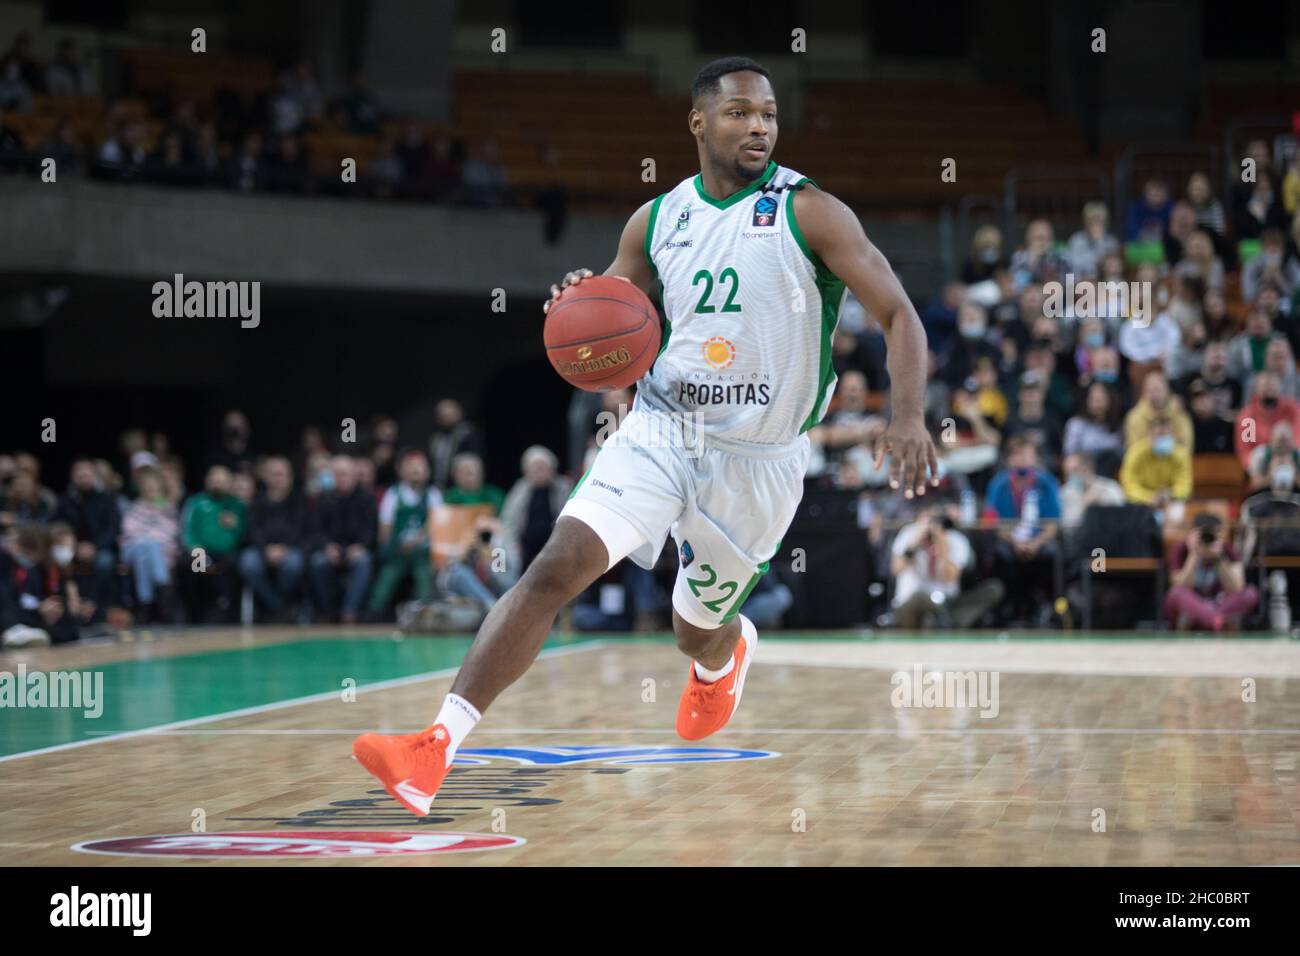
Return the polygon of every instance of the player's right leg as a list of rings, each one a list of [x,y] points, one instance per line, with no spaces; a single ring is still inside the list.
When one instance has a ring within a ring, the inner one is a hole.
[[[353,754],[393,797],[417,815],[425,816],[448,771],[458,747],[491,702],[526,671],[538,655],[560,609],[606,571],[610,563],[607,545],[593,529],[577,518],[560,516],[547,543],[519,581],[493,607],[482,624],[439,715],[430,727],[418,733],[402,735],[363,734],[354,741]]]

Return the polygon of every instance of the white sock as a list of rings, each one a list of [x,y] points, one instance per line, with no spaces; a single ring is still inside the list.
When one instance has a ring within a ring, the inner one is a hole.
[[[705,668],[698,660],[694,661],[694,668],[697,679],[704,683],[712,683],[717,681],[728,675],[734,669],[735,663],[735,652],[721,669],[714,671]]]
[[[458,748],[481,718],[479,711],[465,699],[455,694],[448,694],[434,723],[445,725],[450,736],[450,743],[446,752],[446,765],[450,765]]]

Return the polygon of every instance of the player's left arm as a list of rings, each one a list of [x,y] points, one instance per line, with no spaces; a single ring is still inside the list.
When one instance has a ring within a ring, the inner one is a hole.
[[[927,467],[933,482],[938,484],[936,452],[924,422],[927,360],[927,338],[920,319],[884,255],[867,238],[856,215],[843,202],[815,187],[799,189],[793,201],[797,223],[809,247],[835,275],[843,281],[867,311],[882,325],[887,341],[887,363],[891,381],[891,422],[875,444],[877,468],[887,453],[890,457],[890,486],[904,488],[906,496],[925,493]]]

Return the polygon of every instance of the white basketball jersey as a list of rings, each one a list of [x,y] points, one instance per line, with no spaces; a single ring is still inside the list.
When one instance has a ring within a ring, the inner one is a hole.
[[[783,445],[790,442],[823,418],[837,379],[831,367],[831,340],[846,288],[807,246],[796,222],[793,207],[795,191],[814,181],[771,161],[756,182],[721,201],[706,194],[700,175],[684,181],[654,201],[645,240],[645,253],[652,270],[663,283],[663,302],[667,320],[662,349],[651,371],[638,384],[639,400],[659,410],[692,414],[707,434],[734,442]]]

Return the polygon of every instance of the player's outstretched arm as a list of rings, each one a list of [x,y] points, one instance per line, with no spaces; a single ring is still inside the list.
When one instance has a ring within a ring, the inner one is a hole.
[[[654,279],[645,255],[645,239],[653,200],[638,209],[628,221],[622,233],[618,247],[616,257],[604,274],[625,279],[644,291],[648,291]],[[549,310],[550,305],[563,289],[593,275],[591,270],[583,268],[568,272],[559,284],[551,286],[551,298],[544,306],[544,312]]]
[[[891,487],[902,487],[907,497],[925,493],[927,470],[937,485],[937,456],[924,422],[927,358],[927,339],[920,319],[884,255],[867,238],[856,215],[844,203],[815,187],[798,190],[793,201],[796,219],[809,248],[841,279],[886,332],[887,362],[891,380],[891,422],[875,444],[876,466],[889,454]]]

